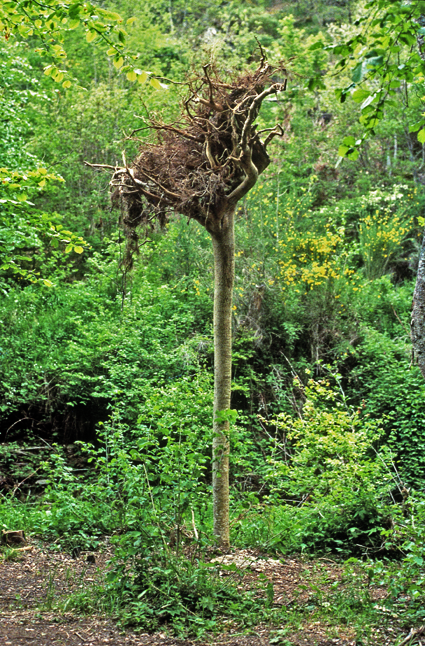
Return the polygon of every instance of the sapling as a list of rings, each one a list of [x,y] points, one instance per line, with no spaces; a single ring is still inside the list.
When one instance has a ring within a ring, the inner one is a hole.
[[[121,206],[123,214],[122,221],[129,241],[128,250],[130,254],[139,246],[135,229],[141,226],[147,231],[156,222],[165,225],[171,215],[180,214],[201,224],[211,235],[214,254],[214,411],[213,434],[213,486],[214,534],[222,548],[229,548],[229,430],[234,414],[231,410],[232,338],[232,305],[235,249],[234,228],[235,209],[238,203],[256,183],[259,176],[271,162],[266,150],[275,136],[282,136],[285,130],[279,125],[258,131],[255,123],[264,99],[286,89],[285,69],[281,66],[269,65],[261,49],[261,60],[255,72],[248,71],[231,80],[224,80],[212,65],[204,65],[201,73],[193,75],[186,83],[187,95],[183,102],[180,117],[171,124],[152,118],[131,134],[147,129],[154,139],[141,139],[139,155],[130,165],[123,156],[123,166],[88,164],[93,167],[113,170],[111,182],[112,196]]]

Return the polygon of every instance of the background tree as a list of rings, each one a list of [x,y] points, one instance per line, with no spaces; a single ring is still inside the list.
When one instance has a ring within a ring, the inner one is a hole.
[[[345,40],[326,48],[338,56],[337,69],[349,71],[350,76],[348,84],[335,90],[341,104],[350,96],[360,106],[361,136],[357,138],[349,134],[344,139],[338,150],[341,159],[345,157],[356,160],[364,143],[368,138],[376,136],[376,132],[388,109],[397,105],[396,99],[401,95],[406,97],[405,109],[409,102],[408,95],[422,90],[425,73],[425,2],[417,1],[407,3],[400,0],[371,0],[355,22],[356,31]],[[417,278],[413,298],[411,325],[411,338],[418,365],[425,379],[425,240],[424,236],[418,266]],[[409,133],[417,133],[417,140],[422,146],[422,158],[425,142],[425,111],[418,117],[417,111],[407,124]],[[319,75],[309,80],[310,89],[325,87]],[[325,48],[324,42],[319,41],[310,46],[312,50]]]
[[[127,80],[144,84],[148,80],[155,89],[163,89],[167,87],[154,77],[150,78],[150,72],[139,69],[138,61],[140,54],[132,50],[127,44],[128,35],[127,31],[136,20],[132,15],[126,20],[117,12],[104,8],[95,2],[61,2],[57,0],[51,0],[41,3],[31,0],[0,2],[0,32],[7,42],[11,35],[32,40],[32,44],[35,51],[50,62],[44,66],[44,73],[67,90],[76,79],[72,73],[72,64],[68,58],[67,37],[70,31],[78,30],[88,43],[94,43],[99,49],[103,49],[111,59],[115,68],[126,74]]]
[[[116,167],[111,182],[114,199],[120,201],[124,212],[123,221],[129,241],[129,251],[134,250],[137,245],[135,229],[141,225],[146,228],[156,220],[163,226],[171,213],[179,213],[200,223],[211,235],[214,253],[214,389],[213,468],[214,534],[223,548],[229,547],[229,429],[231,416],[232,342],[232,299],[234,280],[234,219],[236,205],[255,184],[259,176],[271,162],[266,149],[276,135],[284,135],[280,125],[258,131],[255,122],[264,99],[285,89],[286,83],[272,81],[282,69],[270,66],[263,56],[255,73],[248,72],[229,82],[224,82],[210,65],[203,66],[203,75],[192,78],[188,83],[189,96],[184,102],[180,119],[170,125],[152,119],[146,127],[156,133],[156,142],[142,142],[140,154],[130,166]],[[267,132],[265,140],[260,137]]]

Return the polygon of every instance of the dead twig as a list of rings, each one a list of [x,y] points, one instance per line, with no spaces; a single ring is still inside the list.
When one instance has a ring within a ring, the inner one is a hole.
[[[413,638],[423,634],[425,631],[425,625],[422,626],[416,629],[412,628],[409,633],[406,637],[402,642],[400,642],[399,646],[404,646],[410,642]]]
[[[11,495],[12,499],[16,493],[16,492],[21,486],[26,481],[33,476],[39,471],[41,467],[39,467],[25,478],[13,488],[13,490]]]
[[[192,526],[194,534],[196,541],[200,540],[199,539],[199,537],[195,522],[195,520],[194,511],[192,507],[191,511],[192,519]]]
[[[26,417],[22,418],[13,423],[6,431],[5,434],[5,439],[6,437],[8,432],[16,425],[22,421],[27,420],[32,420],[34,419],[29,417]]]

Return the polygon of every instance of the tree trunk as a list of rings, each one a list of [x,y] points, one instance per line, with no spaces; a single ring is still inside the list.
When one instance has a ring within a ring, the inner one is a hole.
[[[420,370],[425,379],[425,235],[424,237],[421,250],[419,260],[416,283],[413,297],[413,301],[411,325],[411,337],[414,350]]]
[[[234,210],[232,209],[223,220],[223,226],[220,232],[211,233],[212,237],[214,254],[214,410],[213,433],[213,461],[212,465],[213,483],[213,508],[214,534],[222,548],[227,549],[230,545],[229,522],[229,416],[231,393],[232,359],[232,302],[234,278]]]

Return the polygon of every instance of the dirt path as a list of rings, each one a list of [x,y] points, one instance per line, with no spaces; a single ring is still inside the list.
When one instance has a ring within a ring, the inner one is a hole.
[[[168,637],[164,632],[152,635],[123,632],[109,619],[96,616],[83,617],[67,612],[59,612],[56,605],[59,599],[63,599],[72,592],[85,589],[102,576],[112,552],[106,548],[103,553],[94,555],[82,552],[75,560],[66,554],[50,551],[47,546],[33,546],[30,551],[22,552],[20,561],[0,561],[0,646],[103,646],[107,644],[117,646],[200,646],[216,644],[223,646],[356,646],[354,631],[348,626],[336,626],[323,620],[309,623],[307,614],[302,625],[286,634],[260,627],[248,634],[224,634],[197,642]],[[273,581],[275,604],[307,604],[311,593],[310,583],[319,581],[324,590],[340,576],[340,567],[335,563],[323,561],[309,562],[299,558],[289,558],[284,561],[260,558],[254,551],[240,550],[223,558],[235,563],[240,567],[247,567],[247,573],[244,579],[247,583],[262,575]],[[368,642],[380,646],[395,644],[395,634],[382,634]]]

